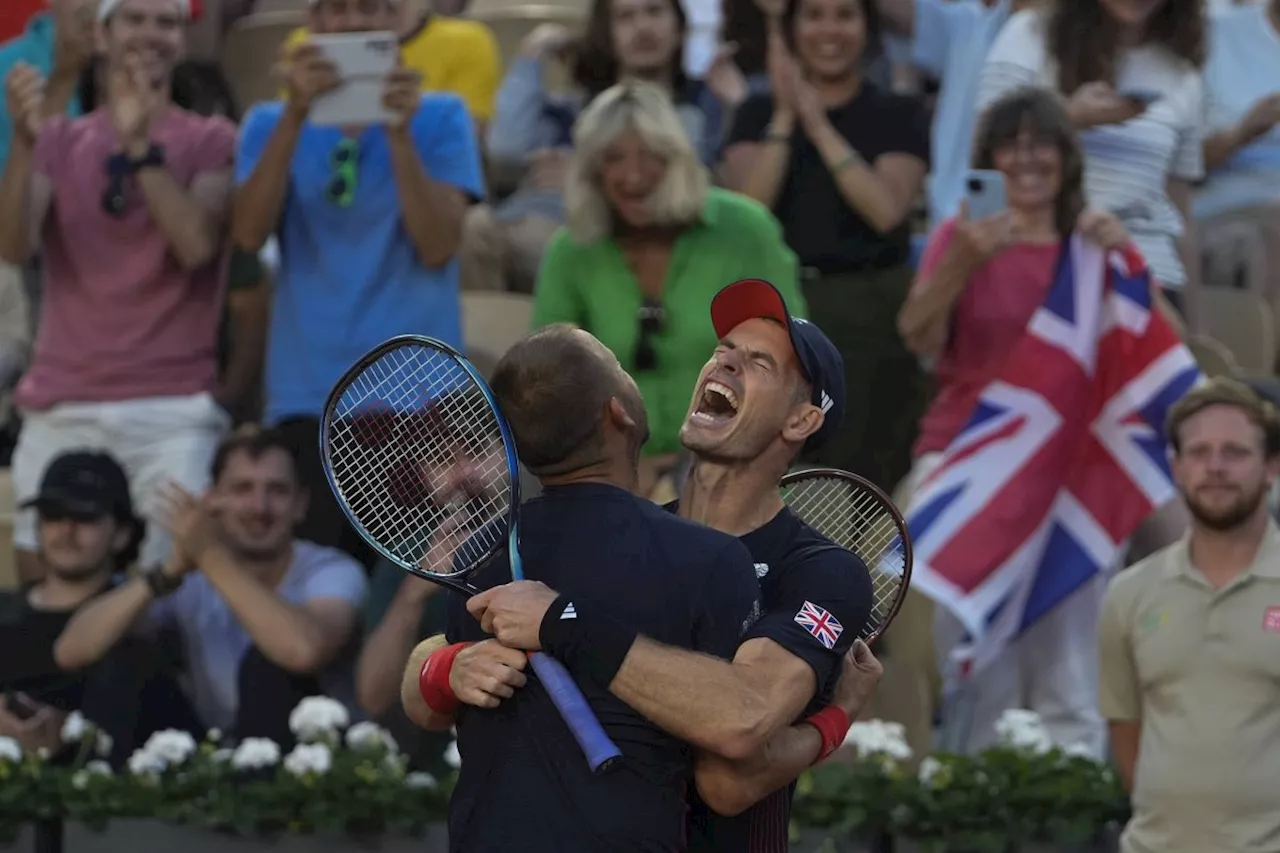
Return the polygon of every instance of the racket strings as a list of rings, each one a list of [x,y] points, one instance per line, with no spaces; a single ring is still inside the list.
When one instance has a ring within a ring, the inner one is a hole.
[[[799,478],[783,488],[783,500],[806,523],[835,544],[856,554],[867,567],[873,587],[874,603],[868,622],[861,634],[865,637],[878,634],[892,613],[902,587],[906,565],[906,552],[903,531],[895,515],[877,495],[847,479],[832,477]]]
[[[487,557],[505,536],[504,520],[510,507],[510,473],[498,421],[488,400],[463,366],[446,352],[416,344],[391,348],[363,368],[340,393],[326,414],[329,431],[327,449],[335,489],[359,524],[403,564],[438,574],[455,574]]]

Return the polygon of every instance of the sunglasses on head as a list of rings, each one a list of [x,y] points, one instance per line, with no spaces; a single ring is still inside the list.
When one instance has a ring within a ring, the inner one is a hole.
[[[634,366],[636,371],[651,371],[657,369],[657,356],[653,340],[656,335],[662,332],[665,326],[665,310],[660,303],[647,299],[638,311],[638,325],[639,331],[634,354]]]

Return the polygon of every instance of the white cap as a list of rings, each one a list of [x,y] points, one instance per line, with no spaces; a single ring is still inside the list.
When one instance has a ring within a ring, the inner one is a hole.
[[[100,22],[106,20],[124,0],[99,0],[98,7],[97,18]],[[173,0],[173,1],[183,16],[189,18],[192,10],[191,0]]]

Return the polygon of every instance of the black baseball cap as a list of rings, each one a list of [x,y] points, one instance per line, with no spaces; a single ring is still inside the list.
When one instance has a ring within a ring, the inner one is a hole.
[[[137,522],[131,500],[127,475],[116,459],[107,453],[85,450],[78,450],[65,453],[53,459],[46,468],[37,495],[22,504],[22,508],[54,508],[90,517],[112,516],[122,521]]]
[[[806,442],[806,449],[818,448],[835,433],[843,419],[845,408],[845,388],[843,360],[835,346],[818,326],[807,320],[792,317],[780,292],[769,282],[759,279],[744,279],[732,283],[720,290],[712,300],[711,317],[717,336],[722,338],[741,323],[751,319],[763,318],[775,320],[788,329],[793,348],[805,377],[812,386],[812,403],[824,412],[823,425]]]

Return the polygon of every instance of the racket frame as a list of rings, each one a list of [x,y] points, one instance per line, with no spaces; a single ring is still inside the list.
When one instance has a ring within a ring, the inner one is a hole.
[[[865,478],[845,470],[828,467],[811,467],[790,471],[779,482],[780,491],[790,486],[810,480],[842,480],[871,495],[874,500],[889,512],[891,518],[900,533],[903,544],[903,561],[902,580],[888,612],[876,630],[863,640],[869,644],[883,635],[900,610],[909,588],[913,562],[913,548],[910,533],[905,518],[890,497],[880,488]],[[832,542],[837,547],[844,547]]]
[[[354,378],[390,351],[407,346],[419,346],[434,349],[449,357],[464,370],[483,395],[497,422],[506,459],[510,483],[506,542],[512,579],[517,581],[525,579],[519,544],[520,471],[514,436],[487,382],[464,355],[456,348],[438,339],[411,334],[392,337],[364,355],[338,379],[327,397],[320,422],[320,451],[326,479],[344,514],[363,539],[383,557],[417,577],[446,587],[469,597],[481,591],[462,578],[498,554],[502,547],[496,539],[483,556],[477,557],[467,569],[448,575],[429,572],[400,558],[378,540],[349,510],[349,503],[334,476],[328,453],[332,416],[337,404],[349,389]],[[593,772],[597,774],[608,772],[620,762],[622,753],[610,740],[563,664],[542,652],[528,652],[529,659],[544,688],[564,717],[572,734],[586,753]],[[578,705],[574,712],[567,710],[570,705]]]

